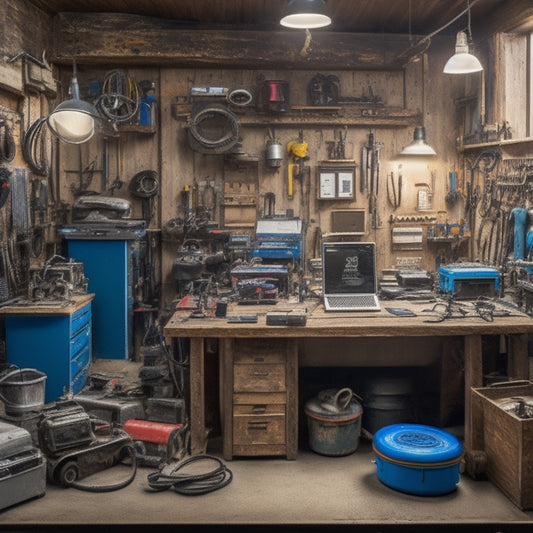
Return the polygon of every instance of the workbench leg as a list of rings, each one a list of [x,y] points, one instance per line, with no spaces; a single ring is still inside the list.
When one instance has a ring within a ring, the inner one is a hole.
[[[224,460],[232,460],[233,456],[233,365],[234,339],[228,338],[223,338],[219,340],[219,378],[221,421],[223,456]]]
[[[482,339],[481,335],[469,335],[464,337],[465,385],[465,403],[464,440],[465,452],[468,452],[479,449],[483,442],[482,437],[483,428],[478,425],[474,419],[472,405],[472,399],[471,388],[483,387],[483,369],[482,346]]]
[[[507,369],[509,380],[529,380],[528,340],[528,334],[511,334],[509,338],[507,350],[508,358],[508,362]]]
[[[204,338],[190,338],[190,407],[191,455],[205,454],[207,445],[207,437],[205,425],[205,380]]]
[[[291,460],[296,459],[298,450],[298,343],[296,339],[287,339],[286,355],[287,361],[286,367],[287,371],[286,375],[287,397],[286,434],[287,444],[286,459]]]

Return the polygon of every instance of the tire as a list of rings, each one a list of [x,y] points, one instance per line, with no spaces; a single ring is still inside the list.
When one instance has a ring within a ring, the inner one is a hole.
[[[78,465],[73,461],[69,461],[61,466],[59,474],[59,480],[62,485],[66,487],[70,486],[78,479],[79,473]]]

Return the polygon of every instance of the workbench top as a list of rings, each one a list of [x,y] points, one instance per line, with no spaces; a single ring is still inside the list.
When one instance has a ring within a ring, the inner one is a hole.
[[[204,318],[190,318],[190,311],[176,311],[163,329],[165,337],[285,337],[289,338],[308,337],[372,337],[421,336],[487,335],[533,333],[533,319],[525,313],[496,304],[492,321],[484,320],[474,309],[474,302],[467,301],[458,303],[461,309],[466,309],[466,315],[459,317],[454,315],[439,321],[440,316],[438,312],[445,310],[446,302],[442,301],[427,302],[396,300],[380,301],[381,310],[377,312],[326,312],[321,301],[309,300],[303,303],[295,302],[279,302],[275,305],[245,305],[229,304],[226,318],[215,318],[208,315]],[[307,314],[306,326],[276,326],[266,325],[266,316],[267,312]],[[228,317],[257,315],[257,323],[228,323]],[[398,316],[389,312],[386,308],[396,308],[412,311],[416,316]]]
[[[72,296],[69,300],[65,300],[64,305],[59,303],[55,300],[51,301],[43,300],[35,302],[21,299],[9,305],[0,306],[0,315],[70,315],[83,307],[94,299],[94,293]]]

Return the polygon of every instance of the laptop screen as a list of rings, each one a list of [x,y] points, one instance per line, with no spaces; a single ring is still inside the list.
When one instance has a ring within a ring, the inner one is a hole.
[[[375,242],[341,242],[339,243],[323,243],[322,255],[323,269],[323,295],[338,294],[373,294],[377,292],[377,282],[375,262]]]

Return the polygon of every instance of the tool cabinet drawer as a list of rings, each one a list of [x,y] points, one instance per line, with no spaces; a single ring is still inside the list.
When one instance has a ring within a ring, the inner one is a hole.
[[[286,420],[284,414],[272,414],[270,415],[235,415],[233,427],[233,441],[234,445],[253,445],[276,444],[284,444],[286,440]]]
[[[286,346],[278,339],[236,339],[235,342],[233,355],[235,364],[248,364],[263,363],[267,364],[280,363],[284,363],[286,359]]]
[[[234,364],[234,392],[269,392],[284,391],[286,388],[286,373],[284,364],[256,364],[252,365],[240,364]]]
[[[242,394],[234,396],[234,401],[233,412],[234,416],[255,415],[284,415],[286,410],[286,399],[284,393],[274,393],[272,394]]]
[[[91,305],[89,304],[80,309],[74,313],[71,317],[71,324],[70,331],[71,335],[75,335],[83,328],[90,324],[91,320]]]

